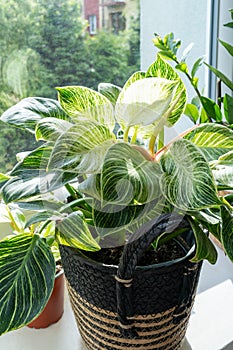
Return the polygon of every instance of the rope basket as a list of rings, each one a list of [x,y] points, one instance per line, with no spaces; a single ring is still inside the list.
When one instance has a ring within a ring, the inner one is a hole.
[[[139,258],[159,233],[172,228],[177,221],[170,214],[168,223],[168,216],[162,215],[147,233],[125,246],[119,266],[107,265],[96,262],[85,256],[81,251],[65,246],[60,246],[61,256],[71,303],[80,333],[86,345],[89,350],[121,350],[125,349],[140,350],[178,350],[185,335],[195,295],[201,267],[201,263],[195,263],[189,262],[195,252],[194,237],[191,231],[180,236],[178,240],[186,252],[184,257],[171,261],[154,265],[144,266],[136,266]],[[188,227],[188,223],[184,220],[179,219],[179,227]]]

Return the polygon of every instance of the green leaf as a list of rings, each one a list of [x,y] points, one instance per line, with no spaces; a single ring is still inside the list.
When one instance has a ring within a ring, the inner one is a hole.
[[[30,322],[42,311],[48,300],[52,291],[55,277],[55,262],[51,250],[44,240],[36,235],[22,234],[0,242],[0,334],[22,327]]]
[[[43,118],[51,117],[65,120],[69,120],[69,118],[56,100],[49,99],[38,97],[30,97],[22,100],[18,103],[10,108],[2,114],[1,119],[2,121],[12,125],[19,128],[26,129],[34,133],[35,127],[38,122]]]
[[[172,108],[171,114],[168,116],[167,125],[168,126],[174,125],[178,121],[182,114],[184,110],[187,98],[186,94],[186,90],[185,86],[178,73],[174,69],[173,67],[166,62],[158,55],[156,60],[149,68],[146,74],[147,77],[157,77],[164,78],[170,80],[176,81],[178,85],[174,95],[173,96],[171,101],[170,106],[174,106]],[[175,102],[175,107],[174,105]]]
[[[200,224],[212,234],[219,240],[220,240],[221,228],[221,224],[220,209],[210,208],[212,209],[206,209],[197,211],[193,211],[189,213],[192,217],[196,218],[199,223]]]
[[[228,87],[233,91],[233,84],[232,80],[231,80],[220,71],[215,68],[211,66],[206,63],[205,63],[214,74]]]
[[[68,115],[72,117],[72,121],[76,122],[87,120],[91,121],[95,121],[108,126],[112,130],[113,130],[115,123],[112,102],[111,104],[110,100],[100,93],[86,87],[80,86],[69,86],[65,87],[59,87],[57,88],[59,100],[62,106]]]
[[[227,207],[223,206],[221,207],[222,225],[221,241],[226,252],[231,261],[233,261],[233,213]]]
[[[36,140],[54,141],[63,133],[73,126],[73,124],[65,120],[58,119],[54,118],[44,118],[37,123],[35,130]]]
[[[233,46],[228,43],[221,40],[218,41],[225,47],[225,48],[229,53],[232,57],[233,55]]]
[[[174,60],[176,58],[172,52],[164,50],[160,50],[159,53],[159,55],[163,57],[164,58],[170,60],[168,59]]]
[[[201,108],[200,118],[200,122],[201,124],[208,123],[209,121],[207,114],[204,108]]]
[[[204,62],[205,57],[203,56],[199,58],[195,61],[195,62],[192,68],[191,73],[191,77],[194,78],[198,70],[202,65]]]
[[[190,223],[195,236],[196,244],[196,251],[195,255],[192,259],[191,261],[193,262],[197,262],[204,259],[208,260],[211,264],[215,264],[217,260],[217,253],[216,249],[213,244],[210,240],[207,235],[195,221],[191,220],[189,220]]]
[[[201,97],[201,101],[203,106],[205,110],[205,111],[210,118],[216,120],[217,122],[221,122],[222,120],[222,113],[220,107],[212,100],[206,97],[202,96]]]
[[[226,127],[218,124],[210,123],[212,124],[203,124],[185,136],[185,139],[189,140],[197,146],[204,154],[208,161],[216,160],[222,155],[233,149],[233,131]]]
[[[119,143],[112,146],[108,151],[105,157],[100,179],[100,185],[101,197],[103,205],[107,202],[107,203],[123,205],[134,204],[143,204],[159,197],[161,194],[159,183],[159,179],[161,175],[160,166],[155,162],[146,160],[142,154],[137,150],[131,147],[129,144]]]
[[[186,63],[184,62],[182,62],[178,64],[175,66],[176,69],[186,74],[188,74],[188,67]]]
[[[227,121],[229,124],[233,124],[233,97],[229,96],[231,95],[225,94],[223,101],[224,107],[224,111],[225,117]]]
[[[60,169],[64,168],[77,173],[86,174],[100,171],[105,154],[110,146],[115,142],[115,137],[108,127],[93,121],[83,121],[70,128],[59,137],[56,142],[50,158],[49,169]]]
[[[199,116],[199,111],[197,107],[193,104],[187,104],[185,109],[184,114],[188,116],[195,125],[198,120]]]
[[[99,251],[100,247],[96,240],[92,236],[87,224],[84,220],[81,212],[76,211],[70,214],[61,221],[58,222],[56,226],[57,230],[56,233],[56,238],[59,243],[65,245],[84,250],[93,251]]]
[[[230,28],[233,28],[233,22],[230,22],[225,24],[223,25]]]
[[[120,93],[122,89],[122,88],[113,84],[109,83],[100,83],[98,86],[98,92],[105,96],[105,97],[109,99],[114,106]]]
[[[10,179],[11,177],[5,174],[0,173],[0,183],[3,183]]]
[[[185,210],[199,210],[210,207],[215,207],[221,203],[218,198],[216,189],[211,171],[204,157],[197,147],[189,141],[184,139],[181,139],[174,142],[169,151],[162,156],[160,160],[161,166],[164,173],[161,178],[161,184],[164,195],[170,203],[179,208]]]

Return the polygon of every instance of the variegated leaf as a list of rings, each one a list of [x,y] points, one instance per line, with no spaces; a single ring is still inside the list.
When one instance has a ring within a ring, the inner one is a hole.
[[[69,86],[65,87],[57,87],[58,95],[61,105],[74,122],[77,122],[85,120],[90,120],[98,122],[105,125],[109,127],[109,129],[113,130],[115,124],[113,108],[112,104],[109,99],[100,93],[86,87],[80,86]]]
[[[36,235],[26,234],[21,234],[0,242],[0,334],[22,327],[32,321],[44,308],[51,294],[53,288],[55,275],[55,262],[50,247],[46,244],[45,240]]]
[[[54,141],[64,132],[68,130],[73,126],[73,124],[65,120],[49,117],[51,118],[45,118],[41,120],[37,123],[35,131],[36,139],[37,140]]]
[[[13,201],[18,201],[52,191],[61,187],[65,184],[78,176],[74,172],[70,172],[62,170],[54,170],[48,171],[47,167],[52,148],[51,145],[44,145],[30,153],[20,162],[14,167],[11,173],[12,178],[3,185],[2,189],[2,193],[5,203],[9,203]]]
[[[198,127],[185,136],[185,139],[192,141],[204,154],[208,161],[216,160],[222,155],[232,150],[233,150],[233,130],[230,129],[222,125],[212,123],[210,124],[202,124]]]
[[[108,149],[115,141],[115,136],[108,128],[108,127],[93,121],[83,121],[71,127],[68,131],[64,132],[57,140],[50,158],[49,168],[58,169],[66,168],[77,173],[91,173],[100,171],[105,154]]]
[[[197,147],[189,141],[184,139],[181,139],[174,142],[169,151],[162,156],[160,161],[163,172],[164,172],[161,178],[161,184],[163,192],[168,201],[174,205],[174,206],[184,210],[199,210],[210,207],[214,207],[220,205],[221,203],[218,197],[212,173],[204,157]]]
[[[141,205],[125,205],[109,204],[102,206],[100,202],[96,201],[93,204],[93,218],[95,227],[101,238],[114,234],[121,232],[129,232],[129,228],[133,227],[138,227],[146,216],[148,220],[148,213],[151,213],[153,209],[153,215],[157,214],[159,215],[162,211],[155,211],[155,206],[156,208],[159,201],[155,200],[148,203]],[[155,218],[155,216],[152,217]]]
[[[219,186],[225,186],[228,188],[233,188],[233,151],[231,151],[219,157],[217,161],[213,163],[212,167],[212,171],[215,179]]]
[[[22,100],[18,103],[10,108],[2,114],[1,119],[2,121],[20,128],[29,130],[34,133],[35,127],[38,122],[43,118],[49,117],[67,120],[69,120],[69,118],[56,100],[39,97],[30,97]]]
[[[108,98],[114,106],[120,93],[122,89],[120,87],[110,83],[100,83],[98,86],[98,92],[99,92],[103,95]]]
[[[222,224],[221,241],[226,252],[228,257],[230,258],[233,263],[233,214],[232,210],[230,211],[228,207],[227,209],[224,205],[223,207],[222,205],[221,210]]]
[[[129,145],[124,143],[119,143],[112,146],[108,151],[105,157],[100,179],[100,187],[102,203],[109,203],[122,205],[135,204],[144,204],[160,196],[161,192],[159,184],[159,178],[161,175],[161,171],[159,165],[155,162],[146,160],[140,152]]]
[[[162,78],[145,78],[143,79],[137,80],[128,86],[124,87],[118,98],[115,110],[116,119],[119,123],[127,126],[142,125],[149,125],[162,118],[165,112],[167,111],[176,89],[178,83]]]
[[[134,72],[126,82],[124,85],[123,89],[127,89],[131,84],[139,80],[146,78],[146,73],[142,71],[136,71],[138,72]]]
[[[187,97],[186,94],[186,89],[184,84],[178,73],[174,69],[171,65],[170,65],[158,55],[156,61],[147,69],[146,77],[157,77],[175,81],[177,82],[177,88],[174,95],[172,96],[172,100],[170,106],[173,106],[172,110],[170,114],[167,119],[167,126],[171,126],[175,124],[179,119],[184,111]]]
[[[96,251],[100,249],[100,247],[96,240],[92,236],[88,226],[82,216],[82,212],[77,211],[70,214],[61,221],[57,223],[56,238],[59,243],[65,245],[84,250],[92,251]]]
[[[215,264],[217,260],[217,252],[215,247],[207,235],[202,229],[195,221],[191,220],[190,219],[190,223],[195,236],[196,244],[196,250],[195,255],[192,259],[191,261],[196,262],[206,259],[207,260],[212,264]]]

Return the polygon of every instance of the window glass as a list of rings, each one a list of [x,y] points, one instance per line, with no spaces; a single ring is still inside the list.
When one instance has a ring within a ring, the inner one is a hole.
[[[140,31],[139,19],[140,15],[139,0],[127,0],[123,1],[101,0],[0,0],[0,45],[1,49],[0,56],[0,114],[22,99],[31,96],[40,96],[53,99],[57,98],[55,87],[70,85],[83,85],[97,90],[98,82],[108,82],[122,86],[132,72],[140,69]],[[34,147],[34,136],[15,128],[10,128],[0,121],[0,172],[5,172],[10,169],[15,162],[15,155],[17,151],[29,150]]]

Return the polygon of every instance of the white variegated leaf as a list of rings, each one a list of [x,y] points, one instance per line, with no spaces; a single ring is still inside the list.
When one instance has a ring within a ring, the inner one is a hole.
[[[197,146],[203,153],[208,161],[216,160],[222,155],[232,150],[233,150],[233,130],[222,125],[211,123],[209,124],[202,124],[198,127],[185,136],[185,139],[189,140]]]
[[[121,124],[125,124],[128,126],[141,125],[145,126],[153,123],[157,120],[163,117],[169,106],[177,86],[176,82],[161,78],[144,78],[146,79],[141,79],[134,82],[125,88],[124,87],[117,100],[115,113],[117,121]]]
[[[109,99],[100,93],[93,90],[89,88],[81,86],[68,86],[66,87],[61,87],[57,88],[58,92],[59,101],[61,105],[66,112],[72,119],[76,123],[80,121],[86,120],[90,120],[95,121],[108,126],[110,130],[113,130],[115,124],[113,106]]]
[[[54,118],[44,118],[38,122],[35,129],[35,133],[36,139],[37,141],[41,140],[50,141],[55,141],[62,133],[66,131],[71,127],[73,126],[73,124],[65,120]]]
[[[122,204],[144,204],[160,196],[161,194],[159,183],[159,178],[161,175],[161,171],[159,165],[155,162],[146,160],[140,152],[129,145],[124,143],[119,143],[112,146],[108,151],[105,157],[100,179],[100,188],[101,198],[103,203]]]
[[[227,153],[221,156],[220,156],[218,160],[212,164],[212,170],[214,177],[218,184],[223,186],[232,187],[233,189],[233,151],[231,151]]]
[[[84,250],[92,251],[96,251],[100,249],[99,245],[96,241],[92,236],[90,231],[83,217],[81,212],[76,211],[70,214],[57,224],[56,237],[57,241],[61,244]]]
[[[29,97],[22,100],[15,105],[11,107],[2,114],[1,119],[2,121],[15,126],[19,128],[26,129],[34,133],[35,127],[38,122],[42,119],[48,117],[56,118],[66,120],[70,119],[64,111],[56,100],[49,99],[40,97]]]
[[[0,242],[0,331],[0,335],[24,326],[33,320],[44,308],[51,294],[53,288],[55,275],[55,261],[50,248],[44,239],[36,235],[28,234],[24,233],[11,237]]]
[[[50,158],[49,168],[64,168],[81,173],[91,173],[100,171],[105,154],[108,149],[115,141],[115,136],[106,126],[92,121],[81,121],[76,125],[72,126],[69,130],[63,133],[57,140]]]
[[[156,60],[148,69],[146,73],[146,77],[155,77],[168,79],[168,80],[177,82],[177,88],[172,96],[172,100],[170,106],[171,110],[168,116],[167,115],[166,125],[169,127],[175,124],[179,119],[184,111],[187,98],[185,85],[179,75],[172,66],[162,59],[161,55],[158,55]]]
[[[98,86],[98,92],[99,92],[110,100],[114,106],[120,93],[122,89],[120,87],[110,83],[100,83]]]
[[[220,200],[218,199],[217,192],[212,173],[204,157],[197,147],[189,141],[184,139],[181,139],[174,142],[169,151],[162,156],[160,160],[161,167],[164,172],[163,176],[161,178],[161,185],[165,196],[174,206],[184,210],[199,210],[210,207],[214,207],[221,204]]]

